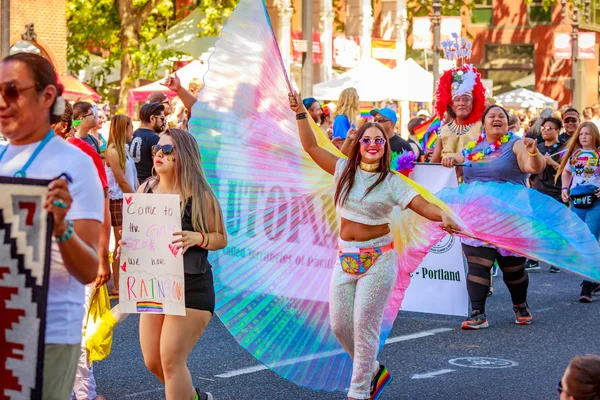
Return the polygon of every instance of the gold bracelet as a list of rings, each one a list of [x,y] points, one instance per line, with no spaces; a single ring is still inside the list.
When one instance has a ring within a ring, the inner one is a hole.
[[[531,153],[528,151],[527,150],[528,155],[532,157],[535,157],[539,154],[539,150],[537,148],[535,153]]]

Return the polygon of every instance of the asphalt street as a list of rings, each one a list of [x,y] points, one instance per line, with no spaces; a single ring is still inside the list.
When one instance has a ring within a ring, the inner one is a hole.
[[[495,282],[495,294],[488,299],[487,310],[491,328],[480,331],[462,331],[459,327],[463,318],[404,312],[399,315],[390,336],[391,342],[384,347],[378,359],[388,367],[394,379],[381,399],[480,399],[493,400],[516,399],[557,399],[556,384],[571,358],[579,354],[600,353],[600,296],[595,296],[592,304],[578,303],[580,277],[569,273],[549,274],[547,267],[540,272],[530,274],[529,301],[535,321],[531,326],[516,326],[509,294],[499,275]],[[296,386],[264,368],[237,344],[218,319],[214,318],[188,360],[195,384],[205,391],[209,391],[219,400],[282,399],[346,399],[343,393],[317,392]],[[150,400],[165,399],[162,385],[145,369],[138,341],[138,316],[132,315],[116,327],[111,357],[95,365],[95,373],[99,392],[109,400]]]

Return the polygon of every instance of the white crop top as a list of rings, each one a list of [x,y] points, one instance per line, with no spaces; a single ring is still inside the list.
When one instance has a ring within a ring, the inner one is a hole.
[[[367,225],[376,225],[389,224],[391,220],[390,216],[394,207],[399,205],[404,210],[418,193],[404,181],[401,177],[392,172],[366,196],[363,195],[369,187],[378,179],[379,173],[370,173],[357,168],[354,184],[343,206],[337,208],[338,212],[344,219]],[[337,161],[334,177],[334,181],[336,186],[341,176],[342,172],[346,166],[348,160],[342,158]]]

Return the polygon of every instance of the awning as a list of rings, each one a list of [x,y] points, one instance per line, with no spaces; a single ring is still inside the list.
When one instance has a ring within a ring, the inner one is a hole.
[[[93,89],[85,83],[81,82],[73,76],[68,74],[66,75],[60,75],[59,78],[60,82],[64,87],[63,96],[69,101],[93,100],[93,101],[97,102],[101,100],[101,96]]]

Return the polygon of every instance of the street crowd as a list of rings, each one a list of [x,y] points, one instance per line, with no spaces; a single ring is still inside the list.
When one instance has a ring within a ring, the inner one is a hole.
[[[127,193],[172,194],[180,195],[182,228],[172,241],[184,251],[186,317],[141,313],[139,341],[146,367],[163,383],[167,400],[213,399],[213,395],[197,388],[185,362],[215,313],[214,281],[207,254],[227,247],[227,235],[221,207],[203,172],[198,144],[188,130],[194,103],[202,86],[197,80],[184,89],[175,73],[164,85],[179,96],[174,101],[161,92],[151,94],[136,116],[139,122],[123,114],[109,116],[110,108],[82,101],[71,104],[62,97],[63,89],[51,64],[41,56],[22,52],[5,58],[0,65],[0,132],[6,140],[0,146],[0,175],[52,180],[44,207],[53,217],[53,239],[45,337],[43,400],[100,399],[102,382],[96,382],[82,338],[82,328],[94,291],[105,285],[118,297],[123,198]],[[406,140],[398,131],[398,114],[393,105],[373,109],[367,118],[360,117],[360,94],[353,88],[344,89],[337,102],[322,106],[318,100],[290,93],[289,106],[295,112],[302,146],[315,162],[335,178],[337,203],[341,211],[340,252],[352,258],[351,248],[378,249],[379,258],[360,275],[346,271],[342,257],[333,274],[330,304],[332,331],[355,362],[349,399],[379,399],[392,376],[376,359],[379,337],[377,313],[382,313],[393,286],[397,256],[390,245],[389,214],[395,205],[410,209],[428,219],[436,221],[450,234],[460,233],[460,228],[450,215],[389,172],[384,160],[411,152],[416,160],[458,169],[461,182],[507,182],[527,186],[555,199],[585,222],[596,239],[600,238],[600,132],[600,104],[580,111],[569,106],[520,112],[507,110],[478,94],[476,86],[457,93],[454,88],[440,97],[433,113],[420,109],[409,122]],[[527,301],[528,273],[542,269],[538,261],[484,244],[474,239],[463,240],[463,250],[468,262],[467,288],[471,302],[471,314],[460,327],[475,330],[489,327],[484,303],[493,291],[493,277],[499,268],[511,294],[516,325],[530,325],[534,319]],[[600,399],[600,355],[586,355],[573,358],[557,388],[561,399]],[[414,130],[429,120],[434,113],[444,122],[433,148],[426,147]],[[338,158],[317,145],[310,118],[348,159]],[[600,290],[598,282],[582,280],[579,301],[589,304]],[[493,156],[500,147],[503,153],[480,169],[460,168],[466,163]],[[346,302],[351,297],[356,311],[350,316]],[[550,272],[562,272],[558,266],[549,265]]]

